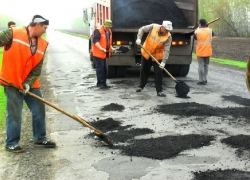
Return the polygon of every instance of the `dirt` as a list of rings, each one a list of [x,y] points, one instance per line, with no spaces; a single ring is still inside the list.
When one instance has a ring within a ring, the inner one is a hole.
[[[213,53],[212,57],[227,59],[237,60],[239,61],[243,61],[247,62],[248,57],[250,57],[249,48],[247,47],[250,47],[250,38],[238,38],[222,37],[218,37],[216,36],[216,32],[213,33],[215,33],[215,37],[213,39],[212,45],[213,49]],[[194,47],[194,53],[195,51],[195,45]]]
[[[22,132],[21,136],[21,140],[19,144],[21,147],[25,149],[25,153],[16,154],[11,152],[3,151],[2,158],[0,154],[0,159],[3,159],[5,163],[4,168],[5,168],[1,175],[0,179],[15,179],[26,180],[41,179],[45,179],[49,180],[54,178],[54,173],[61,165],[56,161],[54,161],[54,157],[53,152],[54,154],[55,149],[45,148],[42,146],[35,145],[32,140],[33,136],[32,129],[32,123],[31,119],[32,119],[30,111],[26,108],[27,109],[23,109]],[[53,93],[49,82],[46,77],[44,69],[42,73],[41,84],[43,84],[42,90],[43,96],[50,100],[51,103],[56,103],[56,99]],[[56,119],[47,116],[47,136],[49,139],[49,134],[53,131],[50,127],[50,123]],[[51,112],[52,109],[46,106],[46,113]],[[4,138],[0,138],[0,144],[4,144]],[[0,136],[5,138],[5,132]]]

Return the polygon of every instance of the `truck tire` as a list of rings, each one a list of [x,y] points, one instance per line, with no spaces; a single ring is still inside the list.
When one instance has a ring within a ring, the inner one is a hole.
[[[95,68],[95,64],[94,60],[93,55],[94,54],[90,53],[90,59],[92,68]]]
[[[188,72],[189,74],[190,65],[180,65],[179,76],[183,77],[187,76]]]
[[[126,73],[126,67],[122,66],[118,66],[117,69],[116,73],[116,77],[125,77]]]
[[[179,75],[179,71],[180,69],[179,65],[167,65],[165,68],[168,70],[171,75],[175,77]],[[168,76],[167,72],[166,75],[167,76]]]
[[[115,78],[116,74],[116,66],[108,66],[107,64],[107,78]]]

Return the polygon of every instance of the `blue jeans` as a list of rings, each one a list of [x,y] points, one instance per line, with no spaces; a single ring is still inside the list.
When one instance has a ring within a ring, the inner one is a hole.
[[[106,58],[104,59],[102,59],[94,57],[95,63],[96,72],[97,80],[97,87],[102,87],[107,85],[106,82],[107,76],[106,78],[107,72],[106,62]]]
[[[6,129],[6,137],[5,146],[8,147],[14,146],[14,147],[18,146],[19,140],[20,142],[21,132],[22,113],[23,105],[24,100],[32,114],[32,118],[33,132],[34,142],[37,143],[43,142],[46,138],[46,134],[45,111],[45,107],[44,103],[30,96],[29,95],[25,96],[16,89],[12,87],[4,86],[4,91],[6,95],[7,99],[7,106]],[[36,89],[30,88],[30,92],[40,97],[42,97],[42,92],[41,94],[40,88]]]

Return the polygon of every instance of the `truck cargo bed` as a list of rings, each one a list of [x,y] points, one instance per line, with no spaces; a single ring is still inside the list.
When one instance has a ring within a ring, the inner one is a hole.
[[[113,10],[111,15],[113,22],[113,30],[122,28],[127,29],[137,29],[142,26],[147,25],[153,23],[162,24],[162,20],[168,20],[172,21],[174,28],[187,28],[188,23],[183,14],[174,1],[175,0],[114,0],[111,4]]]

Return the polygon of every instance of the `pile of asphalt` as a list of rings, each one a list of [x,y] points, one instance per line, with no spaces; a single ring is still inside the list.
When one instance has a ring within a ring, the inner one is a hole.
[[[123,155],[141,157],[145,157],[153,159],[157,159],[161,160],[171,158],[177,156],[181,152],[189,149],[198,148],[209,145],[214,140],[213,136],[200,135],[196,134],[185,135],[175,136],[165,136],[157,138],[139,139],[135,139],[136,136],[140,136],[148,134],[154,133],[154,131],[150,129],[146,128],[135,128],[131,125],[122,126],[121,122],[116,121],[111,118],[107,118],[107,119],[95,121],[91,123],[96,127],[106,133],[114,141],[116,145],[109,148],[115,149],[119,149]],[[119,143],[126,143],[126,145],[119,145]],[[100,137],[100,141],[102,140]]]
[[[175,115],[179,117],[175,119],[179,119],[187,117],[193,117],[193,119],[197,119],[202,120],[202,119],[207,120],[204,118],[199,118],[202,117],[207,117],[216,116],[223,120],[223,119],[228,120],[235,121],[239,118],[243,118],[245,122],[249,122],[250,112],[250,107],[241,107],[237,106],[233,107],[227,107],[223,108],[212,106],[207,105],[194,102],[185,102],[187,103],[183,103],[167,104],[159,105],[154,109],[160,113],[171,115]]]
[[[246,172],[234,169],[228,169],[224,170],[211,170],[203,172],[194,172],[195,178],[194,176],[193,180],[249,180],[250,178],[250,172]]]
[[[154,23],[161,24],[163,20],[168,20],[172,21],[173,27],[174,28],[186,28],[187,26],[187,22],[181,11],[176,5],[173,0],[146,0],[148,1],[142,0],[115,0],[117,1],[113,1],[113,9],[114,7],[113,16],[113,28],[139,28],[146,25]]]
[[[91,124],[100,129],[108,135],[115,141],[115,146],[106,146],[106,147],[119,150],[122,154],[133,157],[142,157],[161,160],[173,158],[177,156],[185,150],[201,148],[205,146],[209,146],[216,138],[216,136],[195,134],[169,136],[165,136],[156,138],[135,138],[135,137],[154,133],[153,130],[146,128],[135,128],[131,125],[122,126],[122,122],[109,118],[102,120],[98,119]],[[247,112],[250,110],[247,106],[243,108],[239,107],[235,107],[219,108],[193,102],[186,103],[177,103],[173,104],[159,105],[154,109],[160,113],[161,113],[179,116],[178,120],[187,117],[192,117],[200,121],[204,121],[205,117],[216,116],[220,117],[225,120],[232,116],[237,122],[237,118],[244,119],[246,120],[243,122],[248,122],[249,113]],[[233,169],[214,169],[216,170],[201,171],[193,172],[194,178],[193,180],[225,180],[246,179],[250,179],[250,172]],[[237,135],[221,139],[221,143],[225,144],[233,148],[236,148],[236,156],[238,150],[238,156],[244,155],[249,154],[250,148],[250,135]],[[250,105],[249,100],[236,96],[223,96],[224,101],[230,101],[241,105],[248,106]],[[111,104],[103,107],[106,111],[110,110],[114,111],[121,110],[122,105],[116,104]],[[220,133],[225,133],[222,129]]]
[[[104,106],[100,109],[103,111],[120,111],[120,112],[124,110],[124,106],[122,105],[120,105],[116,103],[111,103],[111,104]]]

